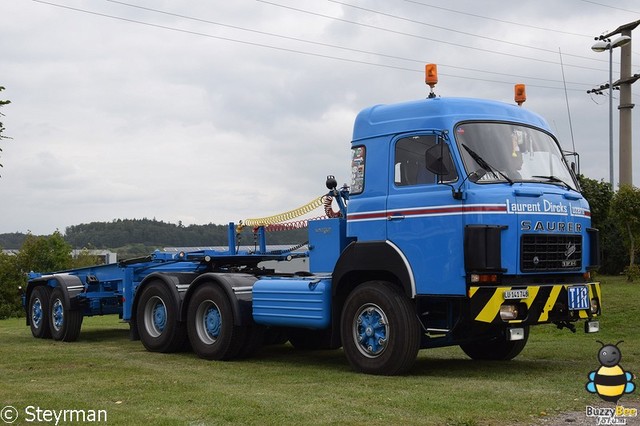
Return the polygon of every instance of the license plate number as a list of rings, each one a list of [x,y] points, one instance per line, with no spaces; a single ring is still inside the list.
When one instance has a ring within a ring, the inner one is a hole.
[[[513,290],[510,290],[504,291],[503,296],[505,300],[524,299],[528,298],[529,297],[529,293],[527,289],[517,289]]]
[[[570,310],[582,310],[590,308],[590,302],[588,290],[587,286],[574,286],[568,288],[568,302]]]

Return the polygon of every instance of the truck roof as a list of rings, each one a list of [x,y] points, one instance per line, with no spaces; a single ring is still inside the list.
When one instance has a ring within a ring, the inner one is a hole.
[[[376,105],[365,109],[360,112],[355,120],[353,134],[353,142],[374,137],[416,131],[434,129],[434,130],[451,129],[457,122],[469,120],[484,120],[518,122],[541,128],[551,132],[547,122],[539,115],[519,106],[498,101],[469,98],[443,98],[437,97],[386,105]]]

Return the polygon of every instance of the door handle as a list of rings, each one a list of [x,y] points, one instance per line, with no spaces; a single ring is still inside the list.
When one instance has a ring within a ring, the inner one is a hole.
[[[405,219],[405,216],[403,215],[391,215],[386,218],[390,221],[397,220],[401,220]]]

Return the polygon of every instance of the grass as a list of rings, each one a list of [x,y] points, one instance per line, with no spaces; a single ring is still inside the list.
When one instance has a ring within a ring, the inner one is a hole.
[[[107,410],[109,425],[138,424],[197,425],[220,424],[384,424],[457,425],[530,424],[558,412],[586,409],[585,405],[608,406],[602,400],[584,390],[588,372],[598,369],[597,353],[600,346],[595,340],[614,343],[623,340],[621,365],[628,371],[640,376],[640,311],[637,306],[640,299],[640,285],[626,283],[622,278],[601,277],[605,312],[601,319],[601,333],[594,335],[557,330],[553,325],[534,327],[528,344],[521,355],[509,362],[471,362],[458,347],[422,350],[411,374],[400,377],[379,377],[352,373],[341,351],[298,352],[288,345],[266,347],[251,359],[228,362],[210,362],[199,359],[193,353],[159,354],[146,352],[140,343],[128,341],[128,325],[119,323],[116,317],[85,318],[79,341],[72,343],[33,339],[23,319],[0,320],[0,407],[10,405],[17,408],[24,423],[26,406],[55,410]],[[622,397],[621,405],[638,406],[640,392]]]

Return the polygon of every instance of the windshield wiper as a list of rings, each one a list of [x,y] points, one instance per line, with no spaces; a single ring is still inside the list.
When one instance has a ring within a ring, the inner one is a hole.
[[[515,182],[499,170],[495,169],[486,162],[481,156],[464,144],[461,144],[462,146],[476,162],[480,167],[490,173],[492,173],[495,178],[498,178],[498,174],[508,181],[511,186]]]
[[[543,175],[534,175],[531,177],[536,178],[546,179],[550,182],[559,183],[566,187],[566,189],[573,189],[570,185],[563,180],[557,177],[558,176],[550,175],[547,176]]]

